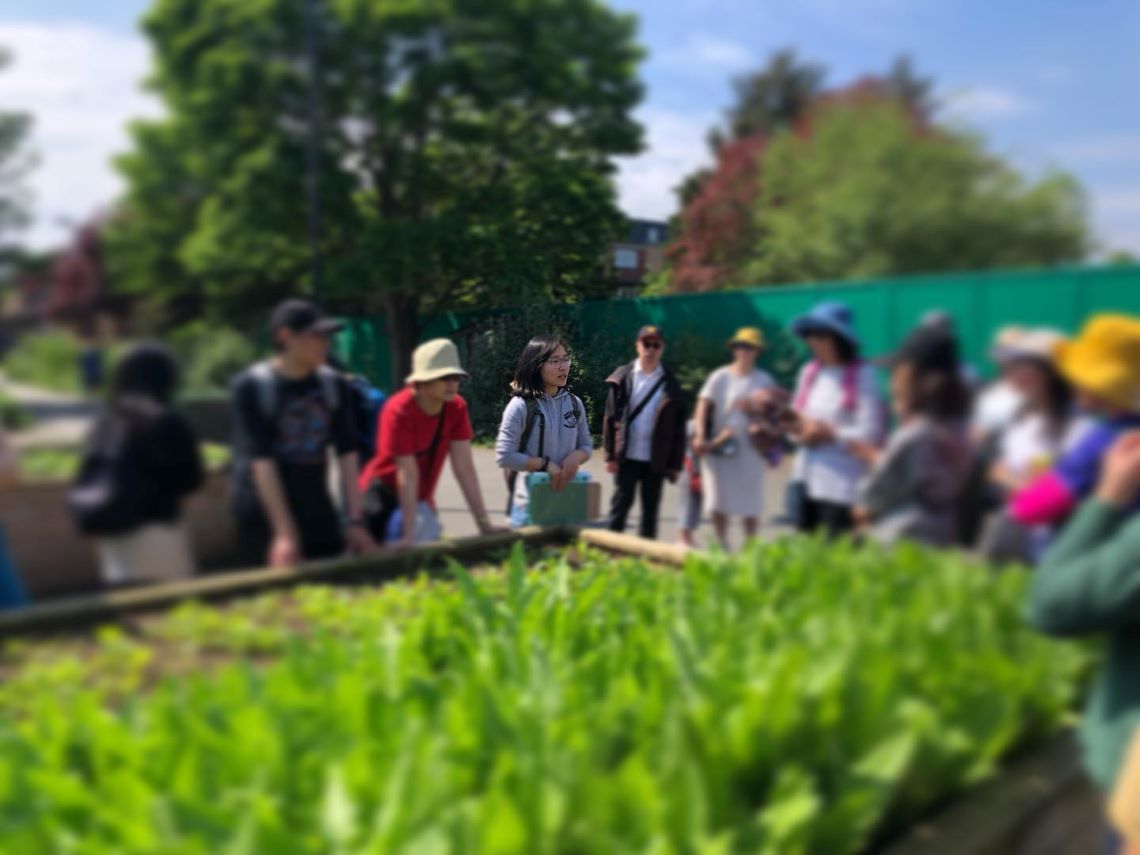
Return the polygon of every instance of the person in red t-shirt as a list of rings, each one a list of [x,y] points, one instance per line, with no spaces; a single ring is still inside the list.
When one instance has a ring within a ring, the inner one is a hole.
[[[456,345],[444,338],[422,344],[413,354],[413,369],[405,388],[393,395],[385,404],[380,417],[376,455],[363,470],[358,483],[364,495],[365,517],[371,534],[395,549],[440,538],[440,527],[434,503],[434,494],[446,457],[451,456],[453,470],[481,533],[497,532],[488,515],[475,468],[471,444],[473,434],[466,403],[458,393],[460,381],[469,374],[461,367]]]

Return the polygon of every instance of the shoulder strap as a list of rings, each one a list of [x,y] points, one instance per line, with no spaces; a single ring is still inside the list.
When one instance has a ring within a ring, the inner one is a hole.
[[[255,364],[249,370],[249,374],[255,381],[259,409],[266,420],[271,420],[275,417],[277,408],[277,377],[269,360],[264,360]]]
[[[421,452],[417,456],[427,455],[429,466],[434,459],[436,450],[440,442],[447,413],[447,405],[446,402],[440,412],[433,438],[429,445]]]
[[[630,414],[626,425],[632,424],[636,418],[640,415],[652,400],[657,393],[664,385],[667,380],[664,374],[642,399]]]
[[[520,452],[524,452],[531,436],[537,419],[540,414],[538,410],[538,401],[534,398],[525,398],[526,412],[526,418],[524,424],[524,429],[521,435],[518,450]],[[540,457],[542,450],[540,447]]]
[[[521,435],[518,449],[520,453],[525,451],[536,422],[541,415],[538,408],[538,401],[534,398],[525,398],[526,415],[524,425],[524,429]],[[508,495],[506,510],[507,515],[512,514],[514,495],[519,472],[512,470],[507,476]],[[539,456],[542,456],[544,441],[544,430],[540,434],[540,441]]]
[[[317,368],[317,375],[322,387],[322,392],[330,413],[335,412],[340,407],[340,386],[338,373],[328,366],[324,365]]]
[[[798,410],[802,410],[806,404],[808,396],[821,368],[820,362],[813,360],[807,364],[804,372],[801,386],[794,403],[794,408]]]
[[[863,363],[859,360],[854,360],[845,367],[843,387],[843,398],[842,409],[853,412],[857,407],[859,376]]]

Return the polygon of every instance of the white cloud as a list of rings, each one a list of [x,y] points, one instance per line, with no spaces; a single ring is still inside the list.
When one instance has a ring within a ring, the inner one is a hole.
[[[691,60],[728,69],[744,69],[755,63],[755,58],[751,50],[740,44],[731,41],[719,39],[705,35],[697,35],[691,41]]]
[[[1070,141],[1053,147],[1053,151],[1057,157],[1063,160],[1085,163],[1107,163],[1121,161],[1140,161],[1140,135],[1112,134]]]
[[[11,50],[14,61],[0,73],[0,101],[5,107],[28,111],[35,117],[30,142],[40,162],[28,181],[34,196],[33,225],[24,237],[35,246],[48,246],[65,240],[71,230],[62,223],[83,220],[113,201],[123,185],[108,160],[129,147],[126,123],[133,118],[159,115],[158,100],[140,90],[140,82],[150,68],[149,48],[141,36],[120,34],[90,26],[75,24],[52,25],[6,22],[0,24],[0,43]]]
[[[759,64],[754,53],[742,44],[706,34],[693,34],[681,47],[669,49],[662,52],[662,61],[670,67],[690,70],[711,69],[718,71],[744,71]]]
[[[620,206],[628,216],[665,220],[676,212],[678,204],[675,189],[687,175],[699,168],[710,164],[712,159],[706,141],[707,130],[717,121],[713,112],[685,113],[642,107],[637,117],[645,127],[647,147],[645,152],[635,157],[620,159],[617,183]]]
[[[955,121],[973,122],[1017,117],[1037,110],[1037,104],[1010,90],[994,87],[974,87],[943,93],[939,99],[943,117]]]

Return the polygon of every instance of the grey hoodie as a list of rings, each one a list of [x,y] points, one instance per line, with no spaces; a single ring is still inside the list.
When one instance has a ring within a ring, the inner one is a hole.
[[[519,444],[525,429],[526,413],[526,400],[513,396],[504,411],[496,442],[496,462],[500,468],[521,473],[515,482],[514,508],[524,508],[528,501],[525,472],[528,458],[543,456],[558,464],[577,449],[592,454],[593,447],[585,407],[581,400],[564,388],[552,398],[545,394],[538,398],[538,416],[524,452],[519,451]]]

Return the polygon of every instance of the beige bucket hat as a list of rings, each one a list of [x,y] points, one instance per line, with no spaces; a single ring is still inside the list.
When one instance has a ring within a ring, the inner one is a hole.
[[[470,376],[462,367],[457,348],[449,339],[441,338],[429,341],[417,347],[413,354],[413,371],[406,379],[406,383],[424,383],[455,375]]]

